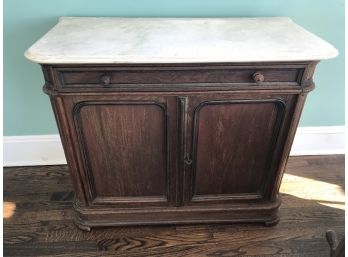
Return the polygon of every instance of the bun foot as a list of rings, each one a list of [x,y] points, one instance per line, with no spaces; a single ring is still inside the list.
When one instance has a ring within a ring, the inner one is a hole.
[[[84,231],[89,232],[91,231],[91,227],[89,226],[78,223],[75,223],[76,226],[80,229]]]
[[[265,228],[266,227],[271,227],[277,225],[279,223],[280,219],[281,218],[277,217],[272,220],[266,221],[264,223]]]

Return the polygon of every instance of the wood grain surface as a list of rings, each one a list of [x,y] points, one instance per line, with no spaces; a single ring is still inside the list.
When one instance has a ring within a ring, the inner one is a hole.
[[[195,195],[238,194],[258,193],[261,187],[262,181],[268,168],[270,151],[273,142],[272,137],[277,138],[274,131],[278,111],[277,105],[273,102],[245,102],[222,101],[215,103],[211,103],[207,102],[196,114],[197,125],[196,127],[197,139],[195,183]]]
[[[344,156],[313,156],[311,157],[292,157],[289,161],[281,188],[282,204],[280,211],[281,222],[276,227],[267,227],[257,224],[237,224],[162,226],[144,226],[105,228],[96,228],[89,232],[85,232],[72,225],[73,211],[71,207],[73,196],[71,180],[66,166],[16,167],[4,169],[4,256],[42,256],[71,257],[114,256],[128,257],[167,256],[259,256],[321,257],[329,256],[329,246],[325,238],[325,232],[329,229],[336,230],[339,240],[344,232]]]
[[[159,105],[151,104],[143,104],[138,102],[132,103],[115,103],[95,102],[81,107],[77,115],[79,119],[79,127],[80,131],[83,136],[82,142],[85,146],[84,150],[86,151],[90,176],[91,183],[95,188],[96,197],[129,197],[136,196],[140,197],[153,196],[160,196],[164,197],[166,194],[166,146],[165,142],[166,128],[165,113]]]

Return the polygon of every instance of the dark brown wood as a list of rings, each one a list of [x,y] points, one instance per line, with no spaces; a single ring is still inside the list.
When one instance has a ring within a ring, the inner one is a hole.
[[[291,90],[299,90],[301,87],[302,76],[308,66],[308,62],[301,62],[297,63],[260,63],[254,64],[250,63],[240,64],[184,64],[176,65],[172,64],[132,65],[120,65],[116,64],[108,65],[85,65],[81,66],[67,65],[44,66],[46,77],[46,81],[52,84],[51,86],[62,92],[73,92],[78,89],[81,92],[94,91],[186,91],[209,90],[209,86],[213,86],[214,89],[232,89],[234,90],[243,89],[247,86],[252,88],[256,87],[262,89],[279,88]],[[262,73],[263,79],[263,83],[257,83],[252,75]],[[107,79],[107,84],[103,79]]]
[[[129,69],[127,70],[108,67],[108,68],[83,69],[79,68],[75,69],[65,68],[57,69],[57,76],[59,77],[62,87],[79,86],[83,87],[90,86],[96,87],[101,85],[118,84],[156,84],[195,83],[253,83],[266,82],[270,83],[275,82],[297,82],[303,69],[299,68],[285,68],[281,69],[278,67],[268,68],[264,68],[260,71],[256,71],[247,67],[239,68],[231,67],[229,70],[226,66],[223,70],[221,67],[214,68],[214,67],[204,69],[194,66],[190,69],[178,69],[168,68],[166,71],[163,67],[159,69],[154,68],[150,69]]]
[[[274,184],[273,180],[278,176],[278,165],[271,165],[279,162],[279,153],[282,149],[289,128],[297,98],[293,95],[282,95],[262,94],[248,95],[248,101],[240,95],[224,93],[220,95],[215,94],[215,101],[208,96],[191,98],[191,115],[195,125],[193,129],[192,148],[194,162],[191,166],[192,170],[187,177],[186,190],[187,194],[186,203],[192,200],[196,203],[207,201],[211,202],[242,201],[265,201],[276,200],[277,192],[271,194]],[[207,195],[195,195],[195,181],[203,184],[205,189],[212,191]],[[204,121],[204,112],[205,108],[207,117]],[[195,176],[197,172],[201,174]],[[203,112],[203,121],[201,116]],[[202,132],[201,140],[199,139]]]
[[[341,199],[344,192],[344,156],[309,156],[307,157],[290,157],[283,180],[281,191],[283,202],[280,211],[281,220],[276,227],[265,227],[252,224],[224,224],[148,226],[120,227],[93,229],[88,233],[76,228],[72,222],[73,212],[71,207],[74,195],[68,166],[19,167],[5,168],[3,173],[4,181],[4,239],[3,244],[4,256],[76,257],[114,256],[123,257],[173,256],[245,256],[292,257],[296,256],[313,257],[329,257],[330,250],[325,238],[325,232],[329,229],[334,229],[339,239],[343,238],[345,218],[344,203]],[[337,204],[342,205],[338,209]]]
[[[206,195],[224,195],[226,196],[238,194],[243,194],[243,199],[247,193],[261,198],[260,193],[265,174],[269,170],[270,158],[273,154],[272,151],[279,133],[279,128],[283,121],[285,108],[284,102],[277,99],[254,99],[250,100],[216,100],[203,102],[197,107],[194,115],[195,119],[194,137],[195,179],[194,187],[195,197]],[[233,99],[232,95],[229,99]]]
[[[106,199],[120,201],[131,201],[132,197],[140,198],[150,196],[155,200],[166,201],[167,195],[167,146],[166,109],[161,104],[154,102],[128,101],[130,102],[116,101],[85,101],[75,107],[74,112],[75,122],[83,152],[86,163],[93,201],[102,201]]]
[[[294,63],[193,64],[133,65],[112,64],[100,65],[44,65],[45,86],[44,91],[50,95],[76,191],[75,210],[75,221],[80,228],[87,230],[91,227],[150,224],[214,223],[221,222],[263,222],[267,225],[274,225],[279,221],[278,210],[281,200],[278,193],[282,176],[306,95],[314,87],[312,79],[316,62],[298,62]]]

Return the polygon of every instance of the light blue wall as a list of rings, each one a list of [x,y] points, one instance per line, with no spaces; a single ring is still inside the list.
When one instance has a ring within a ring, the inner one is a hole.
[[[43,79],[39,65],[31,63],[24,58],[23,54],[26,49],[52,27],[60,16],[174,16],[179,17],[264,16],[289,16],[297,23],[331,43],[340,51],[340,55],[336,59],[325,61],[319,64],[315,78],[317,89],[309,95],[300,124],[302,126],[317,126],[344,125],[344,0],[210,0],[78,0],[4,0],[4,132],[5,136],[17,135],[53,134],[57,132],[56,126],[48,98],[41,90]]]

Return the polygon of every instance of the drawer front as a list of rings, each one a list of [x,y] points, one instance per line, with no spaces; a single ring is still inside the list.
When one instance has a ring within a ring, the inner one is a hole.
[[[299,86],[304,68],[292,67],[288,68],[270,67],[251,68],[247,67],[230,68],[212,67],[182,67],[148,68],[113,68],[100,67],[98,68],[57,68],[55,71],[59,89],[84,88],[129,88],[142,86],[142,89],[157,88],[165,86],[169,89],[180,86],[180,84],[187,86],[205,86],[220,85],[259,86],[286,85]]]

